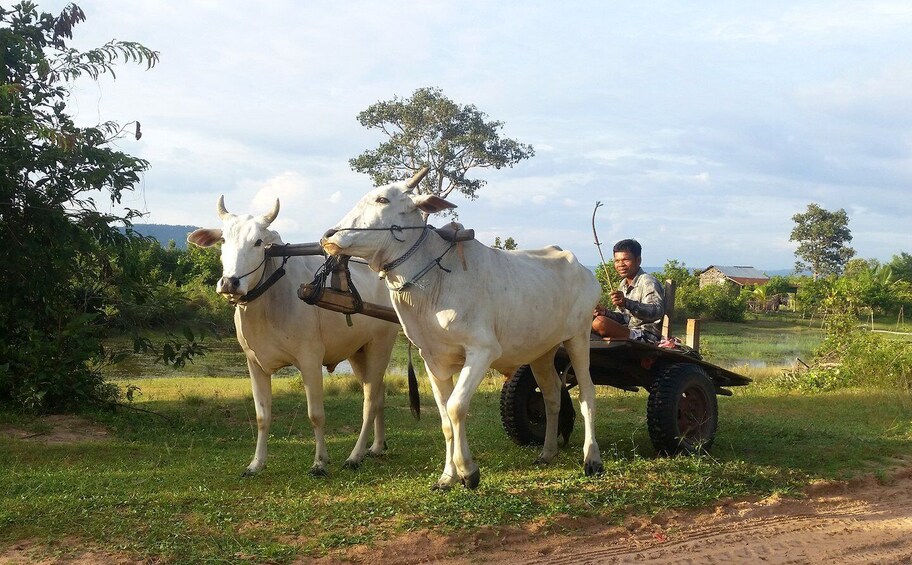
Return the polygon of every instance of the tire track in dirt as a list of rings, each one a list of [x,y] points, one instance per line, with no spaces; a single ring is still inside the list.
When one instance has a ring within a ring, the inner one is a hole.
[[[411,565],[421,563],[459,564],[466,563],[493,563],[508,565],[632,563],[691,564],[738,563],[801,564],[833,563],[846,564],[896,563],[912,565],[912,466],[896,472],[882,483],[870,477],[844,482],[823,482],[808,487],[805,498],[797,499],[774,495],[761,500],[724,501],[710,509],[663,512],[651,518],[631,517],[621,526],[607,526],[596,520],[564,519],[548,525],[530,526],[524,529],[480,529],[453,536],[441,536],[429,531],[414,533],[370,547],[357,548],[325,558],[333,563],[339,558],[350,563]]]
[[[912,482],[906,469],[885,487],[870,479],[842,485],[834,483],[812,487],[807,499],[795,500],[774,496],[760,501],[722,504],[711,511],[683,513],[657,517],[641,531],[602,542],[596,534],[584,547],[571,543],[526,561],[533,564],[626,563],[657,563],[674,564],[752,562],[777,563],[912,563]]]

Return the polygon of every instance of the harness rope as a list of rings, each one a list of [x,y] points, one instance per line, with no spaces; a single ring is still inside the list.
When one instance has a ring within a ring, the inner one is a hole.
[[[236,300],[233,304],[236,306],[240,304],[246,304],[254,300],[263,294],[281,278],[287,273],[284,268],[291,256],[283,255],[283,260],[281,266],[275,271],[264,281],[262,276],[256,286],[247,293]],[[263,261],[259,264],[251,271],[237,278],[240,280],[254,273],[263,267],[269,257],[264,254]],[[285,246],[289,245],[286,242]]]
[[[423,230],[416,242],[401,256],[394,260],[383,265],[379,273],[380,278],[385,278],[388,272],[406,262],[417,250],[435,228],[427,224],[420,226],[399,226],[395,224],[389,227],[377,228],[344,228],[336,230],[337,232],[346,231],[389,231],[395,240],[401,242],[406,241],[397,237],[396,232],[401,232],[405,230],[418,229]],[[436,266],[445,272],[449,273],[453,271],[442,266],[441,261],[457,244],[454,240],[445,251],[417,273],[397,288],[387,285],[391,291],[400,292],[417,285],[418,281],[426,275]],[[321,283],[325,285],[325,277]],[[316,277],[313,284],[317,283]]]
[[[344,269],[345,278],[348,282],[349,291],[353,298],[354,302],[353,306],[356,313],[363,311],[363,300],[354,284],[350,271],[348,263],[348,257],[344,256],[340,257],[332,256],[328,256],[325,262],[316,272],[311,284],[313,288],[313,292],[309,295],[301,298],[310,305],[316,305],[322,297],[326,286],[326,282],[330,275],[340,266]]]

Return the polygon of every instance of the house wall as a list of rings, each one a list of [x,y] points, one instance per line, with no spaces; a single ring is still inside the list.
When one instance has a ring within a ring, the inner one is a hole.
[[[705,272],[700,274],[699,281],[699,287],[701,288],[715,284],[724,284],[727,279],[725,275],[717,268],[713,267]]]

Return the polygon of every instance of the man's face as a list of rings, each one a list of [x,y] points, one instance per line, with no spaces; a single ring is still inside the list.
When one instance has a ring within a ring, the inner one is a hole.
[[[641,257],[634,257],[631,252],[622,251],[614,252],[614,266],[619,275],[625,278],[631,278],[636,274],[639,269],[641,261]]]

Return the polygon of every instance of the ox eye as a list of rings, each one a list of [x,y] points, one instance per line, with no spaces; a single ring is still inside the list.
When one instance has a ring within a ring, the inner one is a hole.
[[[374,201],[377,203],[382,204],[386,204],[390,203],[390,200],[385,197],[380,196]]]
[[[262,239],[258,239],[254,244],[255,247],[257,247],[261,246],[263,242]]]

